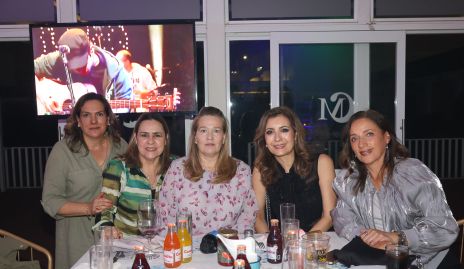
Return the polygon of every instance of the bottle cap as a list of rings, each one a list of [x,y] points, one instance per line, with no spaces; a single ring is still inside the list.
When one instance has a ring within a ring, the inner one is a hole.
[[[181,223],[187,223],[187,220],[186,219],[182,219],[177,222]]]
[[[176,225],[173,223],[168,223],[167,226],[171,228],[175,227]]]
[[[218,231],[220,234],[227,238],[229,238],[234,237],[238,235],[238,231],[234,229],[226,228],[220,228]]]
[[[278,219],[271,219],[270,223],[271,221],[271,225],[278,225],[279,221]]]
[[[244,236],[245,238],[249,237],[253,237],[254,236],[254,232],[253,229],[245,229],[244,232]]]

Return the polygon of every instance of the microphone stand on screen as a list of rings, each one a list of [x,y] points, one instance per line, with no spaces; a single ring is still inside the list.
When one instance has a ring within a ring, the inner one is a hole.
[[[75,103],[75,98],[72,85],[73,81],[72,80],[71,74],[68,67],[68,62],[66,54],[70,52],[70,50],[69,46],[65,45],[60,45],[59,48],[59,52],[64,64],[65,74],[66,72],[67,87],[70,93],[71,101],[72,104],[71,107],[74,107]]]

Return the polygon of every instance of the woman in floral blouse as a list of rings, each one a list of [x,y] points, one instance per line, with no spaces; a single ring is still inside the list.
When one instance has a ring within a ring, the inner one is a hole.
[[[160,193],[159,201],[161,216],[165,225],[171,222],[175,222],[176,212],[188,210],[192,212],[192,234],[197,235],[203,235],[213,230],[225,227],[236,229],[241,233],[245,229],[254,227],[257,209],[257,205],[255,195],[251,185],[251,178],[250,167],[243,162],[231,157],[229,151],[228,129],[227,122],[222,112],[214,107],[203,107],[193,122],[189,140],[189,151],[187,156],[173,161],[166,174]]]

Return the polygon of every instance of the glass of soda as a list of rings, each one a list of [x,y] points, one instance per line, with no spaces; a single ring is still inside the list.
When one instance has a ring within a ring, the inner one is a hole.
[[[407,269],[408,267],[408,259],[409,253],[408,246],[395,244],[388,244],[386,247],[387,265],[386,269]]]

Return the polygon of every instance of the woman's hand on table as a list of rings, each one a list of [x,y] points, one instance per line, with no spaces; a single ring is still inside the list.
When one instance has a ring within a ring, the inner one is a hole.
[[[387,244],[389,244],[397,242],[397,234],[393,232],[387,232],[379,230],[373,229],[362,230],[360,236],[364,243],[365,243],[374,248],[384,250]]]

